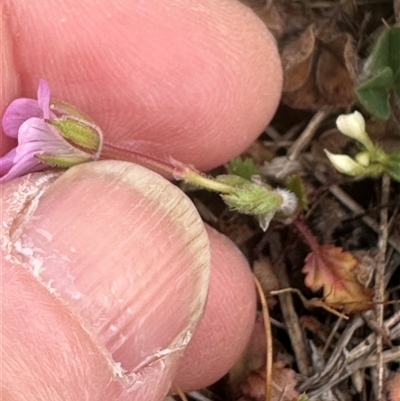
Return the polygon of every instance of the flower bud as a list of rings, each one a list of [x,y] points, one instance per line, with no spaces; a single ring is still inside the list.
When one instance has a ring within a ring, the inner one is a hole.
[[[370,151],[374,149],[374,146],[368,135],[365,130],[365,121],[362,115],[357,110],[351,114],[345,115],[341,115],[337,118],[336,123],[338,130],[348,137],[356,140],[365,146],[366,149]]]
[[[367,152],[360,152],[353,158],[357,161],[356,162],[365,167],[369,166],[370,162],[370,154]]]
[[[334,167],[340,172],[351,176],[364,175],[366,171],[365,167],[361,165],[354,160],[350,157],[346,155],[338,154],[333,154],[326,150],[325,151],[327,156]]]
[[[48,120],[48,123],[57,128],[61,136],[73,147],[87,154],[89,158],[94,160],[98,158],[101,149],[102,141],[102,134],[100,129],[92,123],[88,121],[77,119],[75,117],[65,116],[61,118]]]
[[[262,215],[271,212],[275,213],[281,207],[283,200],[282,196],[278,193],[272,190],[269,186],[253,182],[238,176],[230,175],[222,175],[215,178],[218,182],[230,185],[235,189],[230,193],[220,195],[224,201],[228,206],[245,214],[258,215]]]

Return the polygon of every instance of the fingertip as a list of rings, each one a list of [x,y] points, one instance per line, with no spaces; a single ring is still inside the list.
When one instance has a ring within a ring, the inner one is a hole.
[[[213,383],[226,374],[243,352],[253,331],[256,309],[256,293],[252,274],[248,264],[243,255],[229,239],[212,228],[207,227],[211,248],[211,279],[208,299],[204,315],[193,337],[186,350],[178,371],[175,382],[183,391],[188,391],[203,388]]]
[[[273,115],[279,101],[282,83],[282,75],[278,53],[273,39],[259,19],[246,7],[235,1],[194,0],[162,2],[151,0],[144,2],[113,3],[90,1],[78,3],[72,0],[49,3],[43,9],[41,1],[31,1],[29,7],[19,2],[10,2],[8,13],[18,13],[19,18],[10,21],[18,72],[23,78],[23,94],[33,96],[40,77],[50,81],[54,96],[71,103],[87,112],[104,131],[106,141],[129,149],[135,139],[163,145],[164,151],[179,160],[196,165],[199,169],[207,169],[223,163],[240,153],[260,134]]]
[[[0,105],[0,113],[3,114],[8,104],[20,94],[20,84],[17,72],[16,71],[14,63],[10,33],[8,29],[8,23],[3,13],[1,14],[1,22],[0,33],[2,49],[1,56],[2,60],[1,67],[1,77],[2,83],[0,97],[1,104]],[[0,142],[0,156],[1,156],[8,152],[15,144],[15,140],[5,136],[1,124],[0,126],[1,137]]]

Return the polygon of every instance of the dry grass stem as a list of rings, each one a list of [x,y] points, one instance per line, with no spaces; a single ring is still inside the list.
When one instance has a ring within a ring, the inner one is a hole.
[[[380,329],[377,334],[377,339],[376,343],[377,347],[377,390],[377,401],[383,401],[384,396],[383,391],[383,376],[384,372],[383,365],[383,320],[384,310],[385,284],[384,280],[386,263],[386,256],[388,236],[388,210],[386,206],[381,208],[380,217],[380,232],[378,244],[379,253],[377,257],[377,265],[375,275],[375,310],[378,326]],[[385,174],[382,178],[382,184],[381,205],[387,205],[389,200],[390,186],[390,178]]]
[[[265,391],[265,401],[271,401],[272,383],[273,354],[273,344],[270,319],[269,316],[269,312],[266,298],[259,281],[255,276],[253,276],[262,307],[262,313],[264,321],[264,325],[266,342],[266,368]]]
[[[330,115],[331,109],[327,108],[328,109],[321,109],[312,117],[307,126],[301,134],[289,149],[287,153],[289,160],[294,160],[298,158],[301,152],[307,145],[311,140],[313,136],[319,127],[321,123],[326,117]]]
[[[293,348],[296,361],[300,374],[307,377],[311,374],[311,361],[304,342],[303,333],[300,325],[299,318],[294,306],[292,297],[290,293],[284,293],[279,295],[280,303],[284,322]],[[280,256],[281,252],[281,244],[277,235],[272,235],[270,239],[271,245],[271,259],[275,266],[279,283],[282,288],[290,287],[286,266]]]
[[[173,387],[176,392],[182,401],[188,401],[187,397],[186,396],[182,390],[181,391],[180,387],[175,384],[173,384]]]

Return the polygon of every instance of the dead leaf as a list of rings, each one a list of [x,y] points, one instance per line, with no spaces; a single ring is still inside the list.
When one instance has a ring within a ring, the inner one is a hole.
[[[254,261],[253,266],[253,273],[260,283],[265,295],[268,299],[268,306],[270,310],[277,303],[276,299],[270,296],[270,292],[278,290],[280,287],[278,280],[273,270],[271,262],[269,258],[265,256],[261,256],[259,259]]]
[[[315,41],[314,26],[311,25],[302,33],[300,37],[287,45],[283,50],[281,54],[281,58],[284,75],[284,79],[283,92],[292,92],[298,90],[304,85],[310,74],[312,63],[312,59],[315,47]]]
[[[400,401],[400,373],[398,372],[394,374],[393,374],[386,383],[387,399],[389,401]]]
[[[330,244],[319,246],[318,250],[307,254],[302,272],[306,274],[305,284],[314,291],[323,288],[324,303],[336,309],[340,309],[347,313],[365,310],[371,308],[371,302],[373,295],[373,290],[360,283],[358,279],[358,262],[352,254]]]
[[[329,35],[318,30],[311,24],[299,37],[285,46],[281,53],[282,62],[284,73],[283,101],[291,107],[302,109],[310,108],[314,109],[329,105],[340,106],[349,106],[355,102],[354,87],[356,82],[357,60],[350,35],[344,33]]]
[[[280,361],[276,361],[273,365],[272,380],[273,385],[271,395],[271,401],[288,401],[299,398],[299,394],[295,389],[297,382],[295,377],[295,373],[292,369],[286,368],[284,362]],[[237,401],[265,401],[265,369],[261,369],[251,374],[248,378],[247,382],[241,386],[242,395]]]
[[[329,336],[330,332],[329,328],[327,327],[315,318],[315,317],[307,315],[304,315],[300,317],[299,321],[302,326],[311,332],[319,338],[322,342],[326,342]]]
[[[249,240],[253,237],[255,233],[254,229],[249,225],[249,221],[248,216],[238,214],[226,209],[219,217],[217,228],[220,232],[224,234],[232,240],[239,248],[245,244]]]
[[[252,10],[264,23],[271,32],[275,38],[275,39],[279,39],[283,32],[284,32],[285,24],[280,14],[275,6],[272,1],[260,0],[241,0],[241,2],[245,4],[252,9]]]

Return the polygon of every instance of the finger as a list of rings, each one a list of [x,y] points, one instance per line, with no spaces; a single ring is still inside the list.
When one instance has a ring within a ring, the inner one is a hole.
[[[227,237],[208,227],[207,231],[211,246],[211,278],[205,313],[180,363],[175,383],[184,391],[194,390],[203,388],[213,383],[225,375],[238,359],[246,346],[253,330],[256,311],[256,300],[253,276],[247,262],[242,254]]]
[[[157,0],[120,2],[63,0],[55,2],[32,1],[28,3],[8,0],[4,8],[13,52],[7,53],[19,79],[20,95],[34,97],[39,78],[48,80],[54,96],[71,103],[87,112],[104,129],[106,141],[124,148],[133,147],[133,140],[142,140],[161,145],[164,152],[182,161],[207,169],[225,162],[245,149],[263,129],[272,117],[280,97],[281,83],[281,69],[274,41],[263,25],[244,5],[230,0],[178,0],[163,2]],[[3,107],[11,99],[7,97],[3,101]],[[10,96],[11,91],[6,91],[5,96]]]
[[[208,287],[209,269],[208,240],[198,214],[188,199],[175,187],[154,173],[129,163],[99,162],[75,167],[54,180],[53,174],[37,174],[11,182],[2,190],[3,251],[5,260],[3,281],[7,328],[2,363],[8,370],[5,392],[16,396],[11,399],[88,399],[126,399],[160,400],[169,389],[180,357],[201,315]],[[108,397],[95,397],[102,389]],[[18,392],[21,384],[26,393]],[[33,379],[35,390],[29,386]]]

